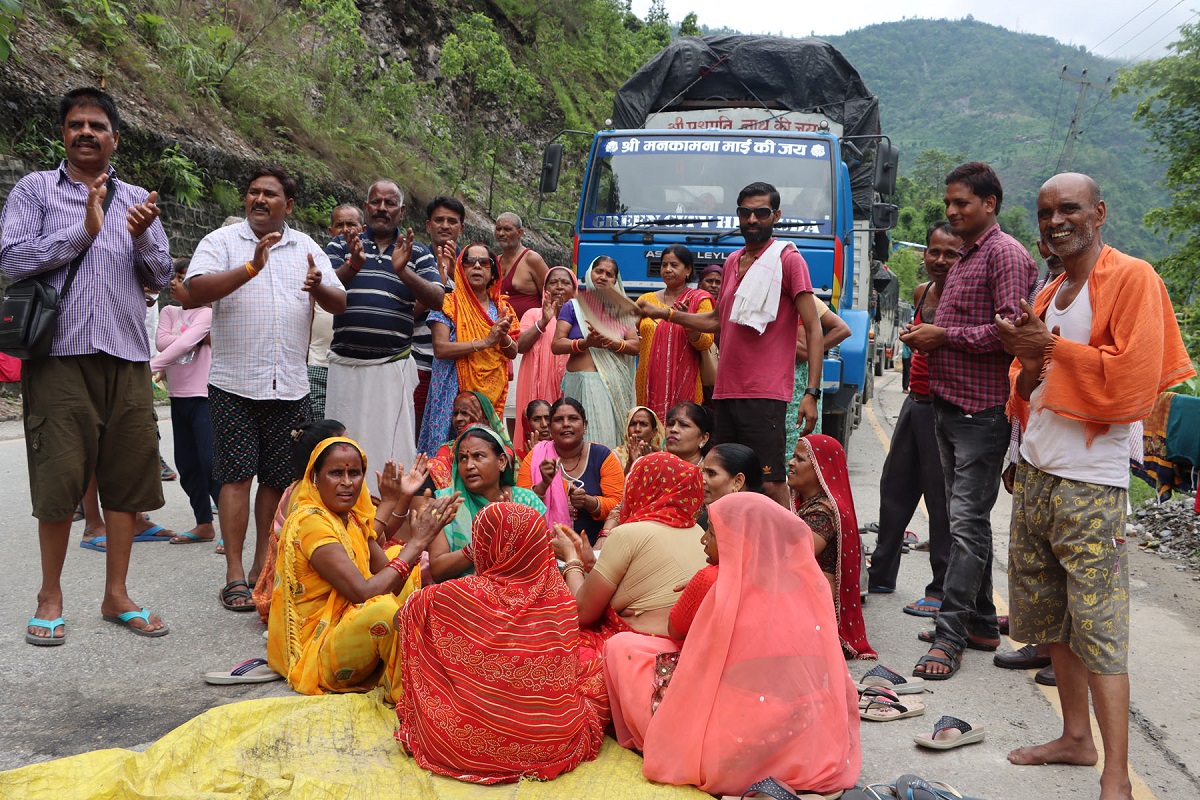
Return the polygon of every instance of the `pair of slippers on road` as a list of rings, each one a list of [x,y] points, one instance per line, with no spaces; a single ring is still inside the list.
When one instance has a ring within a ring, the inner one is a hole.
[[[47,620],[34,617],[28,622],[27,627],[40,628],[48,631],[48,636],[39,636],[26,630],[25,635],[26,642],[35,646],[46,647],[59,646],[66,643],[65,619],[61,617],[54,620]],[[119,625],[137,635],[149,638],[157,638],[169,634],[169,628],[165,625],[157,630],[146,630],[132,625],[131,620],[141,619],[146,625],[150,625],[150,612],[142,607],[139,611],[130,611],[117,615],[102,615],[103,620]],[[63,634],[59,636],[54,635],[59,628],[63,628]]]
[[[136,542],[167,542],[176,537],[176,533],[157,524],[136,535],[132,541]],[[106,552],[106,536],[102,535],[80,541],[80,547],[99,552]]]
[[[924,693],[925,681],[921,678],[907,678],[883,665],[876,665],[866,673],[856,687],[859,692],[859,706],[860,718],[875,721],[888,721],[923,715],[925,711],[924,701],[914,698],[901,699],[901,695],[914,695]],[[913,741],[920,746],[937,750],[947,750],[982,741],[986,735],[983,726],[975,726],[955,717],[943,716],[935,724],[932,734],[915,736]]]

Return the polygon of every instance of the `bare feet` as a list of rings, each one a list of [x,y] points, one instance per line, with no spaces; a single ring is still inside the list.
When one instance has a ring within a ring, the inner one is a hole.
[[[1101,789],[1100,800],[1133,800],[1131,783],[1128,779],[1128,772],[1123,775],[1119,775],[1115,776],[1110,785],[1105,775],[1101,776]]]
[[[1009,763],[1017,765],[1067,764],[1089,766],[1094,766],[1099,759],[1094,743],[1090,738],[1078,740],[1069,740],[1061,737],[1042,745],[1025,747],[1011,751],[1008,756]]]
[[[52,621],[62,616],[63,612],[63,599],[61,594],[54,596],[46,595],[39,593],[37,609],[33,617],[44,620]],[[28,626],[27,631],[34,636],[42,638],[49,638],[51,631],[45,628],[34,626]],[[54,629],[54,638],[61,638],[65,636],[65,629],[62,625]]]
[[[101,605],[101,613],[105,616],[118,616],[123,613],[131,611],[140,611],[141,607],[127,596],[123,599],[105,598]],[[156,614],[151,613],[149,617],[149,623],[139,618],[132,618],[126,624],[131,627],[146,631],[154,631],[164,628],[164,621]]]

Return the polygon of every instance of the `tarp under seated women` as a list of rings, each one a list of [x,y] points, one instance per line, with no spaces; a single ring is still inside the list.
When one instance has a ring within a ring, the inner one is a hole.
[[[714,587],[702,601],[678,657],[678,664],[656,711],[651,711],[654,654],[677,649],[668,639],[625,633],[608,641],[604,658],[615,727],[621,739],[645,751],[644,776],[656,782],[694,785],[712,794],[740,796],[753,782],[770,775],[794,789],[826,793],[848,788],[856,782],[862,765],[856,694],[839,645],[833,606],[827,582],[815,560],[811,530],[802,521],[763,495],[737,492],[713,503],[709,509],[720,552],[720,566]]]
[[[400,725],[397,737],[424,768],[468,782],[486,784],[517,781],[522,777],[549,780],[597,757],[608,717],[607,695],[599,659],[581,660],[576,602],[558,570],[550,543],[551,530],[539,512],[517,503],[494,503],[481,510],[472,531],[476,574],[427,587],[411,598],[399,614],[405,695],[397,706]]]
[[[293,696],[247,701],[219,706],[185,723],[140,753],[121,749],[104,749],[0,773],[0,797],[27,800],[229,800],[233,798],[270,798],[274,800],[328,800],[332,798],[402,798],[414,800],[710,800],[696,789],[653,784],[641,776],[641,758],[606,738],[598,758],[550,782],[529,781],[492,787],[465,784],[421,770],[393,739],[396,715],[376,694],[366,695]]]

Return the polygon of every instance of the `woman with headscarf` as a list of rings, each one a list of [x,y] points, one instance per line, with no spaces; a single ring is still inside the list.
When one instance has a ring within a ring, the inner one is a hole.
[[[838,631],[846,658],[872,660],[878,657],[867,641],[861,605],[860,583],[861,565],[861,543],[844,450],[837,440],[822,433],[801,437],[788,464],[787,482],[795,512],[814,533],[814,549],[818,564],[831,589],[838,621]]]
[[[658,415],[651,409],[645,406],[635,406],[629,413],[626,420],[625,435],[625,443],[613,451],[627,474],[634,462],[642,456],[662,450],[666,434],[666,430]]]
[[[700,375],[700,353],[713,345],[714,336],[693,331],[671,321],[675,305],[688,312],[704,314],[713,311],[714,300],[702,290],[688,288],[687,283],[691,276],[694,262],[692,252],[682,244],[673,244],[663,249],[661,260],[661,277],[665,284],[665,289],[645,293],[637,299],[668,310],[668,319],[643,318],[638,324],[641,345],[636,374],[637,401],[651,408],[661,417],[679,401],[702,402],[704,398]]]
[[[578,398],[587,411],[591,439],[613,450],[624,442],[623,417],[627,410],[635,405],[634,362],[639,350],[639,341],[636,329],[628,328],[622,341],[611,341],[591,329],[580,306],[580,301],[576,299],[565,305],[559,315],[555,335],[551,346],[553,353],[570,355],[562,383],[562,396]],[[585,276],[586,289],[609,287],[624,295],[616,263],[610,256],[598,256],[591,264]]]
[[[540,307],[528,310],[521,318],[521,334],[518,340],[518,350],[521,355],[516,387],[516,407],[523,410],[533,400],[543,400],[551,403],[562,395],[561,385],[569,357],[565,354],[554,354],[551,349],[559,314],[565,304],[572,300],[578,287],[578,280],[572,270],[562,266],[554,266],[547,272]],[[531,431],[523,415],[518,418],[516,441],[519,447],[524,449]]]
[[[442,309],[430,311],[428,321],[432,336],[435,359],[418,444],[418,451],[433,456],[450,429],[451,403],[459,391],[478,391],[487,397],[493,408],[503,409],[508,391],[508,375],[512,359],[516,358],[520,327],[510,303],[500,294],[498,268],[495,258],[483,243],[475,243],[463,248],[455,265],[455,291],[447,293]]]
[[[543,517],[527,506],[497,502],[480,511],[472,530],[475,575],[424,588],[405,605],[397,621],[403,655],[403,683],[406,689],[397,708],[400,724],[396,736],[424,770],[483,785],[524,779],[549,780],[597,756],[609,714],[600,658],[581,658],[579,626],[574,599],[561,578],[549,543],[551,532]]]
[[[395,648],[394,618],[403,601],[420,586],[420,569],[414,568],[429,543],[454,512],[457,495],[440,497],[408,517],[408,543],[384,553],[373,526],[375,510],[365,484],[366,458],[358,444],[346,437],[333,437],[320,442],[311,454],[304,477],[292,490],[292,506],[280,539],[276,571],[277,589],[271,602],[266,656],[271,669],[284,676],[295,691],[308,695],[342,692],[362,692],[382,684],[391,703],[400,699],[399,652]]]
[[[430,569],[434,579],[440,582],[472,572],[472,523],[485,506],[498,502],[513,502],[529,506],[542,515],[547,509],[540,498],[530,490],[515,485],[515,455],[506,440],[494,430],[480,425],[471,425],[461,434],[455,443],[451,482],[449,487],[436,491],[436,497],[458,495],[462,501],[455,516],[433,540],[429,548]]]
[[[428,460],[428,470],[436,488],[443,489],[450,485],[454,458],[453,454],[455,443],[460,435],[471,425],[483,425],[489,427],[501,437],[506,447],[511,447],[506,426],[492,406],[490,400],[480,392],[465,391],[459,393],[454,399],[451,409],[449,439],[439,447],[434,457]]]
[[[689,580],[705,563],[705,554],[699,539],[702,532],[695,522],[704,497],[700,469],[669,453],[661,452],[639,457],[627,478],[619,525],[611,530],[599,556],[592,556],[591,549],[579,536],[563,527],[558,528],[554,547],[558,556],[566,562],[563,575],[577,600],[580,622],[585,629],[585,642],[595,647],[618,631],[627,630],[666,636],[669,612],[677,597],[674,587]]]
[[[813,537],[807,526],[765,495],[740,491],[719,499],[709,507],[710,527],[706,534],[715,575],[687,623],[682,647],[665,638],[622,632],[606,642],[604,669],[618,742],[644,752],[643,775],[659,783],[696,786],[712,795],[741,795],[754,782],[771,775],[795,792],[833,793],[853,787],[862,765],[856,692],[838,643],[834,610],[828,589],[813,554]]]

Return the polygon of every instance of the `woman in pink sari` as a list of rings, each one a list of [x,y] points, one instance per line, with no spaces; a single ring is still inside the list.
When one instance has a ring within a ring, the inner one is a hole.
[[[705,537],[711,560],[719,564],[716,577],[688,624],[682,648],[666,638],[624,632],[607,641],[604,666],[618,742],[644,752],[644,776],[656,782],[695,786],[713,795],[739,795],[758,780],[772,775],[794,791],[829,793],[853,787],[862,766],[856,693],[840,647],[831,594],[814,556],[812,534],[802,521],[763,495],[744,492],[725,496],[708,507],[711,525]],[[672,615],[672,634],[680,635],[676,615]],[[712,575],[706,568],[694,580]]]
[[[522,333],[518,340],[518,351],[521,356],[517,378],[516,409],[524,409],[532,400],[543,400],[552,403],[562,395],[561,386],[569,355],[554,355],[550,350],[559,311],[574,297],[579,281],[571,270],[562,266],[555,266],[548,271],[544,285],[541,306],[525,312],[520,321]],[[532,449],[528,422],[523,415],[518,417],[516,443],[521,456]]]

